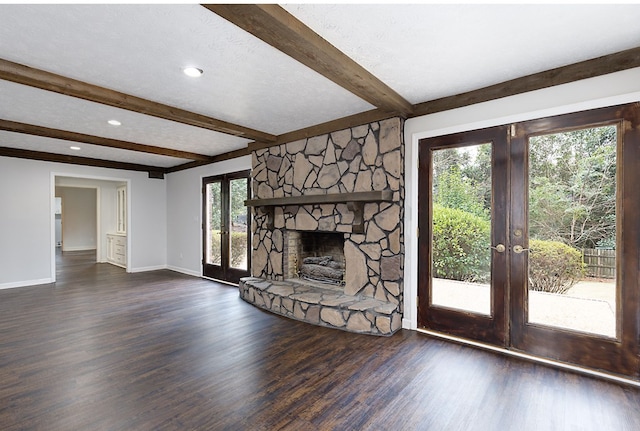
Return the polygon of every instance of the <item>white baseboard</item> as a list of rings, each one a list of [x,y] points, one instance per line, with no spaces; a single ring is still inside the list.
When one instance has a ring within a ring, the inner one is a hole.
[[[18,282],[4,283],[0,284],[0,289],[5,289],[22,287],[49,284],[53,283],[53,281],[50,277],[45,279],[27,280]]]
[[[402,321],[402,328],[405,329],[412,330],[416,330],[416,327],[413,327],[411,319],[403,318]]]
[[[127,271],[131,273],[143,272],[167,269],[167,265],[158,265],[156,266],[143,267],[135,268],[131,268],[131,269]]]
[[[184,268],[167,265],[156,265],[158,266],[153,266],[133,268],[127,272],[133,273],[153,271],[166,269],[188,275],[197,277],[201,277],[201,273]]]
[[[82,246],[68,247],[64,247],[63,245],[62,250],[63,252],[74,251],[83,251],[96,250],[96,246]]]
[[[199,272],[195,271],[184,268],[172,266],[170,265],[165,268],[173,271],[178,272],[183,274],[192,276],[196,277],[200,277],[203,275]]]

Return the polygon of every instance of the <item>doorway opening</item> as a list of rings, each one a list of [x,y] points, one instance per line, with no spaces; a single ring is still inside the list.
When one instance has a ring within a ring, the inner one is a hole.
[[[70,270],[70,265],[61,263],[61,253],[65,254],[64,262],[74,262],[74,255],[84,262],[89,258],[93,259],[94,264],[108,262],[127,269],[129,265],[129,260],[126,252],[129,248],[127,231],[119,231],[119,226],[128,226],[129,215],[126,211],[128,204],[127,194],[119,194],[118,190],[128,190],[129,181],[121,179],[82,177],[65,174],[52,174],[52,191],[51,201],[53,209],[52,214],[52,281],[57,281],[62,272]],[[123,255],[119,263],[111,260],[109,236],[114,234],[121,238]],[[124,216],[124,221],[119,221]]]

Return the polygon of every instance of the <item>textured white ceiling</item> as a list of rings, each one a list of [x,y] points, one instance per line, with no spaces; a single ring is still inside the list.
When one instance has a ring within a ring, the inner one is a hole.
[[[282,53],[197,4],[178,5],[2,5],[0,17],[0,57],[98,85],[227,121],[274,134],[279,134],[371,109],[370,105]],[[182,74],[182,67],[193,65],[205,71],[204,75],[196,80]],[[313,101],[313,110],[308,104]]]
[[[247,144],[249,140],[186,125],[87,101],[10,82],[0,80],[0,119],[38,125],[46,127],[144,144],[187,151],[209,155],[213,155],[231,151]],[[123,125],[116,127],[106,124],[109,119],[118,119]]]
[[[94,5],[0,4],[0,58],[31,66],[276,135],[373,109],[374,107],[197,4],[159,5]],[[537,72],[634,47],[640,46],[640,5],[466,4],[371,4],[290,4],[283,7],[411,102],[418,103],[464,92]],[[212,155],[246,147],[248,140],[39,90],[0,80],[0,119],[10,120],[116,139]],[[0,146],[30,149],[168,167],[183,164],[186,160],[85,145],[79,154],[68,150],[69,143],[6,132],[0,134]],[[205,74],[197,79],[187,78],[180,70],[188,64],[204,69]],[[114,117],[124,124],[116,129],[105,122]]]
[[[640,46],[640,5],[634,4],[623,5],[485,4],[429,4],[357,5],[304,4],[300,5],[282,5],[285,9],[414,104],[473,90],[519,77],[634,47]]]

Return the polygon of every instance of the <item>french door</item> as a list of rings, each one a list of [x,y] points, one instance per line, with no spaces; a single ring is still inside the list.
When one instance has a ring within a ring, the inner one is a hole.
[[[241,277],[247,277],[250,273],[251,231],[249,209],[244,205],[244,201],[250,198],[250,170],[218,176],[204,178],[202,191],[203,201],[203,276],[238,284]]]
[[[640,183],[640,110],[634,104],[601,109],[421,140],[419,144],[420,162],[419,195],[419,269],[418,322],[421,327],[547,358],[632,377],[639,378],[639,292],[640,200],[636,189]]]

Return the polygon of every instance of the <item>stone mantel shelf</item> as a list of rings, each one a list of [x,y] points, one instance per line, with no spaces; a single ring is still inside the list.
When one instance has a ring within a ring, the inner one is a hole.
[[[363,207],[366,202],[391,202],[393,199],[393,191],[389,190],[383,190],[381,191],[375,191],[344,193],[324,194],[294,196],[275,198],[257,199],[245,200],[245,206],[256,207],[261,207],[268,217],[268,229],[274,229],[274,207],[279,206],[294,206],[318,204],[331,204],[346,203],[349,210],[354,213],[354,218],[352,230],[353,233],[364,233]]]
[[[345,203],[352,202],[377,202],[392,201],[393,192],[390,190],[385,190],[381,191],[372,191],[345,193],[321,194],[294,196],[275,198],[245,200],[245,206],[259,207],[276,206],[302,205],[317,204]]]

